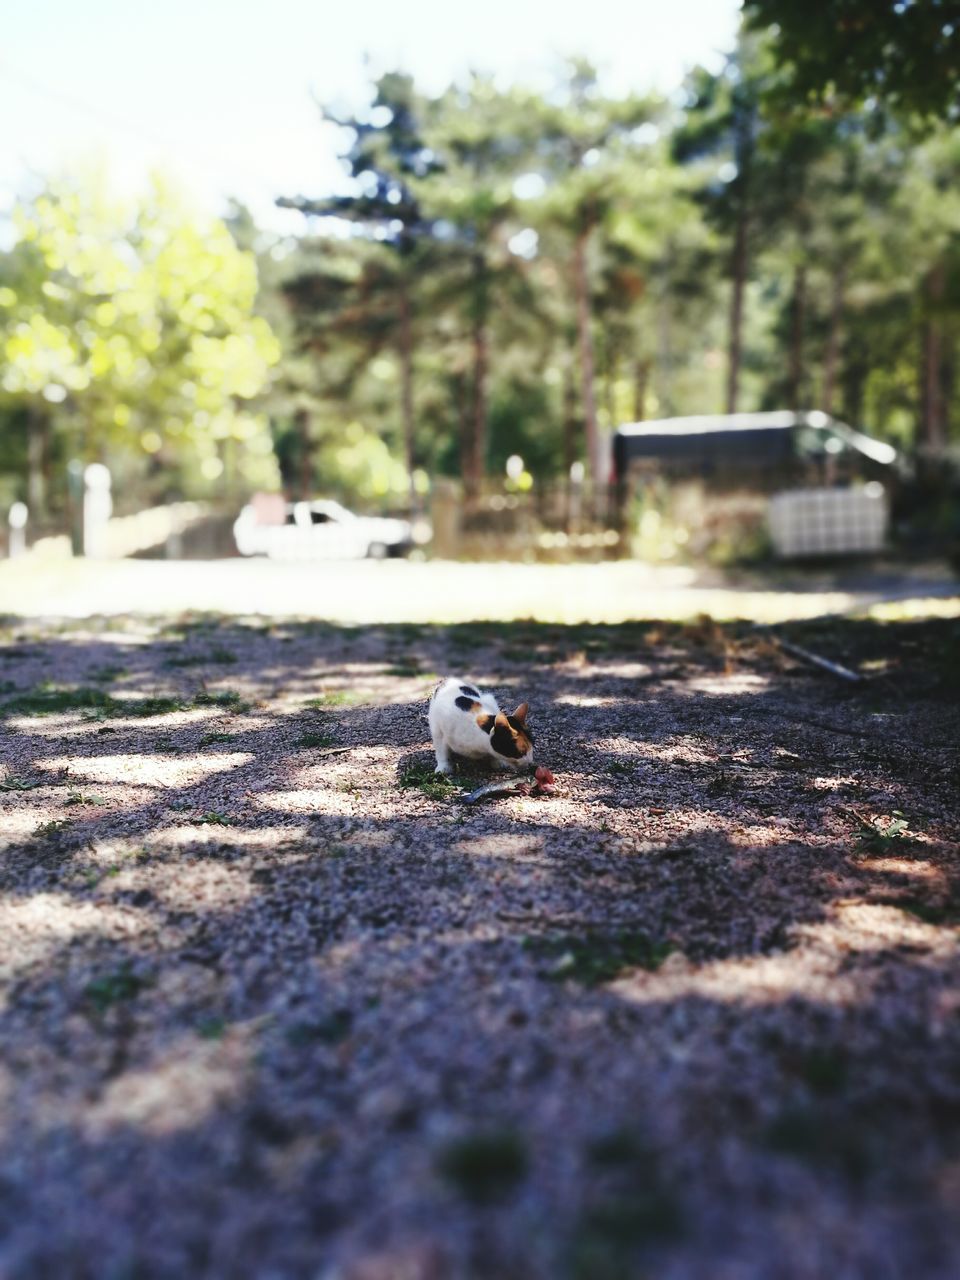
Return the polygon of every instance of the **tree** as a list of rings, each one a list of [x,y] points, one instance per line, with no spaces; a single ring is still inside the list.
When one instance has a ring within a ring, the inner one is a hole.
[[[416,465],[414,394],[414,294],[416,280],[424,268],[425,246],[432,230],[411,181],[426,178],[438,165],[422,138],[420,118],[422,103],[409,76],[395,71],[378,79],[371,108],[362,116],[341,117],[328,107],[322,108],[324,119],[350,132],[351,142],[341,158],[356,189],[349,194],[314,199],[302,197],[278,199],[279,205],[298,209],[310,217],[343,219],[353,224],[363,236],[384,247],[384,253],[367,257],[363,277],[358,282],[358,302],[353,314],[355,336],[368,332],[368,354],[372,357],[388,341],[395,347],[400,363],[403,436],[412,505],[416,500],[414,477]],[[295,301],[298,287],[294,281],[287,288]]]
[[[488,456],[492,328],[495,314],[506,315],[512,306],[530,307],[534,300],[525,275],[523,258],[511,250],[517,206],[513,183],[524,167],[531,143],[532,95],[520,90],[500,92],[489,77],[473,76],[464,87],[453,86],[428,106],[426,136],[440,167],[419,186],[435,220],[435,268],[431,291],[433,308],[457,317],[458,327],[467,329],[469,373],[458,383],[461,471],[468,496],[477,494],[487,471]]]
[[[770,66],[757,42],[741,39],[721,72],[715,75],[699,67],[690,78],[685,116],[673,139],[674,157],[682,163],[707,164],[700,196],[708,219],[727,238],[730,245],[729,274],[731,279],[725,407],[728,414],[737,411],[743,353],[744,304],[751,259],[759,234],[758,197],[765,188],[764,173],[759,169],[758,138],[763,127],[760,102],[769,83]]]
[[[20,203],[13,216],[18,238],[6,262],[0,301],[0,348],[5,359],[0,391],[8,410],[19,405],[43,448],[33,451],[35,466],[56,432],[69,452],[87,460],[109,458],[114,467],[135,466],[155,474],[177,454],[185,483],[195,469],[210,482],[237,466],[244,479],[269,478],[272,461],[266,423],[243,407],[262,389],[280,353],[267,323],[252,313],[258,280],[252,255],[239,251],[222,221],[194,219],[168,184],[157,178],[141,201],[114,199],[102,181],[88,179],[51,185],[33,200]]]
[[[750,29],[767,32],[778,64],[790,68],[792,93],[828,101],[836,95],[849,106],[876,102],[905,117],[915,114],[927,119],[960,120],[960,4],[955,0],[819,0],[814,5],[805,0],[744,0],[744,13]]]
[[[642,97],[608,98],[601,93],[596,70],[582,59],[571,63],[560,93],[539,105],[540,136],[536,149],[536,167],[547,183],[547,191],[541,203],[541,223],[566,247],[567,261],[564,272],[571,283],[580,366],[582,405],[588,467],[594,484],[604,481],[599,433],[594,342],[594,292],[598,265],[597,238],[629,198],[630,178],[645,165],[650,140],[639,131],[660,113],[657,101]]]

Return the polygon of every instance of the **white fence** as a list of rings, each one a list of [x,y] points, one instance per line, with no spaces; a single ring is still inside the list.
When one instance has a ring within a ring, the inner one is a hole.
[[[782,558],[821,555],[877,552],[883,549],[889,521],[887,497],[882,485],[872,481],[860,487],[832,489],[821,488],[790,491],[773,495],[769,505],[769,525],[772,544],[777,555]]]

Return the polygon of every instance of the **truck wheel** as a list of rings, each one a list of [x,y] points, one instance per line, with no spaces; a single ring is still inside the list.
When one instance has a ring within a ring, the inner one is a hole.
[[[369,544],[368,551],[368,558],[379,560],[387,558],[388,550],[385,544],[377,542]]]

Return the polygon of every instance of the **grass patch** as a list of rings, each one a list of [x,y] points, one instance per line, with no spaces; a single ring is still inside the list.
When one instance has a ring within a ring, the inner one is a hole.
[[[905,912],[928,924],[936,926],[952,926],[960,924],[960,902],[952,900],[940,903],[933,903],[911,897],[887,899],[887,904]]]
[[[117,970],[91,981],[84,990],[85,998],[98,1014],[103,1014],[113,1006],[133,1000],[145,989],[151,985],[150,981],[134,973],[129,966],[124,966]]]
[[[219,647],[203,653],[182,654],[167,660],[164,665],[169,668],[183,668],[206,665],[232,665],[238,661],[236,654],[225,648]]]
[[[416,765],[400,776],[399,785],[401,789],[417,789],[430,799],[440,800],[449,798],[461,790],[461,786],[447,775],[435,773],[431,765]]]
[[[72,824],[70,820],[64,819],[58,819],[49,821],[37,827],[34,832],[35,837],[48,838],[57,835],[70,828]]]
[[[202,1020],[197,1026],[197,1034],[203,1039],[216,1041],[222,1039],[227,1026],[226,1020],[219,1017],[212,1017]]]
[[[593,1192],[593,1201],[586,1208],[577,1222],[571,1247],[572,1273],[576,1280],[622,1280],[643,1273],[637,1266],[636,1251],[679,1235],[682,1230],[682,1217],[677,1199],[666,1185],[659,1166],[659,1155],[628,1128],[616,1128],[588,1142],[585,1153],[590,1170],[588,1180]]]
[[[115,665],[106,665],[93,669],[90,673],[90,679],[102,683],[109,683],[128,674],[128,668]]]
[[[785,1108],[767,1129],[766,1140],[771,1149],[811,1165],[836,1168],[856,1182],[867,1175],[874,1161],[873,1142],[869,1125],[848,1114],[841,1118],[824,1112],[822,1102],[813,1106],[793,1106]]]
[[[673,950],[672,944],[655,942],[642,932],[631,930],[620,930],[612,932],[592,932],[576,935],[526,937],[523,947],[537,957],[550,960],[549,966],[541,972],[541,976],[554,981],[572,979],[588,986],[595,986],[612,980],[624,972],[637,968],[655,971]]]
[[[114,700],[112,709],[108,713],[115,716],[124,716],[145,717],[165,714],[188,709],[190,704],[175,696],[157,695],[146,698],[128,701]]]
[[[645,1273],[636,1268],[635,1252],[643,1247],[675,1238],[681,1231],[681,1216],[675,1199],[659,1187],[640,1184],[631,1191],[599,1200],[581,1214],[570,1250],[574,1280],[625,1280]]]
[[[81,711],[92,713],[95,718],[110,717],[148,717],[188,709],[192,704],[176,696],[158,695],[142,698],[118,699],[101,689],[87,686],[59,686],[46,682],[6,702],[3,708],[4,714],[11,715],[17,714],[39,716]]]
[[[341,1009],[317,1020],[296,1022],[286,1030],[285,1036],[289,1044],[295,1047],[302,1047],[316,1043],[335,1045],[342,1043],[349,1035],[353,1025],[353,1015],[348,1009]]]
[[[364,701],[364,695],[348,690],[331,691],[305,701],[304,706],[316,710],[325,710],[330,708],[354,706]]]
[[[447,1144],[438,1155],[437,1168],[443,1178],[454,1187],[467,1199],[475,1203],[487,1203],[501,1198],[509,1193],[526,1175],[529,1163],[527,1152],[521,1137],[514,1131],[501,1129],[464,1136]]]
[[[876,819],[871,820],[859,819],[861,826],[856,835],[861,850],[872,853],[882,854],[889,851],[897,842],[903,840],[908,827],[908,821],[899,810],[885,819],[884,824],[879,826]]]
[[[296,742],[296,746],[307,748],[323,748],[328,747],[334,744],[335,739],[332,735],[314,732],[306,732],[299,737]]]
[[[607,773],[616,776],[631,776],[634,770],[634,766],[625,762],[619,761],[613,761],[608,764],[606,769]]]
[[[198,825],[208,825],[231,826],[236,825],[235,820],[228,815],[221,811],[208,811],[193,820]]]
[[[100,805],[104,802],[97,797],[84,794],[80,792],[71,792],[66,798],[64,803],[69,806],[93,806]]]
[[[821,1096],[829,1096],[841,1092],[847,1083],[849,1075],[849,1063],[847,1055],[841,1049],[826,1047],[813,1049],[803,1054],[799,1064],[799,1073],[814,1093]]]
[[[0,648],[0,661],[8,662],[40,657],[44,655],[45,650],[29,645],[19,645],[17,646],[7,646]]]
[[[7,714],[38,715],[56,714],[78,710],[108,710],[115,704],[115,700],[102,690],[90,687],[58,687],[48,683],[44,683],[31,690],[21,694],[6,703],[4,709]]]
[[[230,743],[237,741],[239,735],[222,732],[212,732],[203,735],[200,739],[199,746],[202,747],[215,744]]]
[[[4,780],[0,780],[0,792],[20,792],[32,790],[44,785],[44,781],[30,781],[14,777],[9,777]]]
[[[196,695],[193,700],[193,705],[197,707],[212,706],[231,710],[238,712],[249,710],[249,703],[245,702],[241,694],[237,690],[223,690],[211,691],[203,690]]]
[[[648,1148],[642,1144],[634,1133],[626,1129],[615,1129],[594,1138],[587,1144],[586,1153],[590,1163],[599,1168],[617,1168],[640,1165],[651,1157]]]

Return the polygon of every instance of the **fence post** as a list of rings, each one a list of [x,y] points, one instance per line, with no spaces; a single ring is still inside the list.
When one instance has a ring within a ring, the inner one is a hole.
[[[106,554],[106,539],[107,527],[112,510],[111,477],[108,467],[99,463],[94,463],[87,466],[84,472],[85,491],[83,501],[83,554],[90,558],[103,558]]]
[[[68,462],[66,469],[67,477],[69,531],[72,555],[78,557],[83,555],[83,499],[84,495],[83,464],[79,459],[74,458]]]
[[[434,482],[431,497],[431,521],[433,528],[433,553],[436,558],[451,559],[456,558],[460,551],[462,506],[456,485],[452,481],[440,478]]]
[[[17,501],[11,505],[8,515],[9,532],[8,553],[11,559],[22,556],[26,550],[26,527],[28,519],[28,508],[23,502]]]

